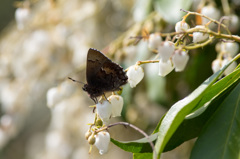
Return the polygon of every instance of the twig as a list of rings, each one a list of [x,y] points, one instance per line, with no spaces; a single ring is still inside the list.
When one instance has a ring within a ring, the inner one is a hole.
[[[146,137],[149,143],[152,148],[153,152],[155,153],[154,145],[152,141],[150,139],[148,135],[142,130],[134,125],[131,124],[126,122],[116,122],[118,123],[111,124],[107,126],[107,129],[114,126],[119,125],[129,126],[130,127],[134,129]],[[95,131],[98,132],[99,132],[99,130]]]
[[[182,9],[179,10],[186,12],[188,14],[185,16],[191,15],[195,15],[200,16],[209,20],[212,22],[213,22],[221,26],[226,30],[229,35],[231,35],[231,33],[227,27],[225,27],[227,26],[219,22],[218,21],[204,15],[196,12],[187,11]]]

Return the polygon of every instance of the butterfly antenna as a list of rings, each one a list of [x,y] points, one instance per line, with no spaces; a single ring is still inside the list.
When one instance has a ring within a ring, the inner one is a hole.
[[[80,81],[75,80],[70,77],[67,78],[71,80],[74,82],[75,82],[82,84],[86,84]]]

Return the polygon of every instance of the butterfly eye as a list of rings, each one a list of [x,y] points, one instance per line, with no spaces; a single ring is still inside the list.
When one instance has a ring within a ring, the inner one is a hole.
[[[81,88],[85,91],[87,91],[86,86],[86,84]]]

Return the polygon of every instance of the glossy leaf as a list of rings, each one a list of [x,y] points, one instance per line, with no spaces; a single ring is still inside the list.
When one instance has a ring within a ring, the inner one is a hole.
[[[240,84],[238,84],[230,94],[226,98],[222,103],[219,108],[209,122],[198,139],[194,147],[192,152],[191,159],[203,159],[201,158],[208,159],[218,158],[225,159],[235,159],[239,158],[240,150],[240,135],[239,137],[240,131]]]
[[[167,143],[178,127],[182,122],[184,120],[185,116],[189,114],[202,98],[204,94],[213,84],[222,74],[227,67],[234,61],[232,60],[231,62],[222,69],[213,75],[205,81],[193,92],[190,95],[174,104],[167,113],[165,117],[163,118],[158,134],[159,134],[155,147],[156,153],[157,151],[156,156],[154,153],[154,158],[160,158],[160,156],[164,149]]]
[[[235,69],[231,74],[230,74],[214,84],[213,85],[206,93],[203,97],[202,99],[194,109],[193,112],[200,108],[201,107],[207,102],[211,100],[218,95],[227,89],[240,78],[240,68]]]
[[[134,153],[133,155],[133,159],[152,159],[152,155],[153,157],[152,153]]]
[[[184,142],[199,136],[203,128],[208,121],[218,108],[219,106],[222,102],[232,90],[240,80],[234,83],[234,84],[211,101],[208,105],[205,111],[201,114],[193,118],[187,119],[184,120],[174,133],[167,144],[164,149],[164,152],[167,151],[171,150],[175,148]]]
[[[139,153],[152,152],[152,148],[149,143],[149,140],[147,138],[143,138],[138,140],[130,141],[118,141],[111,138],[111,142],[113,143],[120,148],[126,151],[134,153]],[[149,136],[150,141],[153,141],[157,139],[157,134],[152,134],[154,135]]]

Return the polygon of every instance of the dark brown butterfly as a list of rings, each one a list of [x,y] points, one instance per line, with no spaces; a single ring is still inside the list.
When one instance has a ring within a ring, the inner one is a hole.
[[[92,100],[96,103],[98,102],[97,99],[98,96],[105,95],[104,92],[107,92],[118,91],[122,85],[126,84],[128,79],[125,72],[121,66],[113,62],[102,53],[99,51],[95,49],[90,48],[88,52],[87,59],[87,68],[86,70],[87,84],[84,84],[83,89],[84,91],[88,92],[89,95]]]

